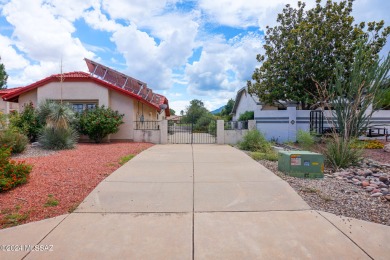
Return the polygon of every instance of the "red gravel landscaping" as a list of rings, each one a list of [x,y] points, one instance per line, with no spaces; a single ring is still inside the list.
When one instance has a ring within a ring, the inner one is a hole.
[[[0,228],[4,228],[10,226],[44,219],[64,214],[73,211],[98,184],[115,170],[120,167],[119,161],[121,157],[131,154],[137,154],[146,149],[152,146],[152,144],[144,143],[111,143],[107,144],[78,144],[77,149],[60,151],[54,154],[43,156],[20,159],[33,166],[28,183],[6,192],[0,194]],[[59,205],[55,205],[57,201]]]

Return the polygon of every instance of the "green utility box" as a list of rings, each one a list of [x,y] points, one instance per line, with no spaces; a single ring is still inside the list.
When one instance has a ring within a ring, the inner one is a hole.
[[[324,158],[322,154],[315,153],[307,151],[279,151],[278,156],[278,170],[283,172],[291,176],[303,178],[323,178],[324,164]]]

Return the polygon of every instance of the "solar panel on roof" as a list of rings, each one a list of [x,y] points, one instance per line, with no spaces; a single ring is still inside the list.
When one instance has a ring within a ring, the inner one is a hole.
[[[96,62],[85,58],[89,72],[95,76],[103,80],[123,89],[127,91],[131,92],[140,96],[147,101],[154,104],[159,107],[160,101],[161,96],[153,93],[151,89],[147,87],[147,84],[141,81],[126,75],[108,67]]]

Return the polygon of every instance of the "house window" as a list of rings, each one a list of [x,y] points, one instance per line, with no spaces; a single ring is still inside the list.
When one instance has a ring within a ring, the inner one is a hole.
[[[86,104],[86,109],[92,109],[96,108],[96,104]]]
[[[84,108],[84,104],[72,104],[72,106],[73,110],[77,113],[79,113],[83,112]]]
[[[85,110],[93,109],[97,107],[97,103],[85,102],[78,102],[76,103],[70,102],[74,111],[77,113],[81,113]]]

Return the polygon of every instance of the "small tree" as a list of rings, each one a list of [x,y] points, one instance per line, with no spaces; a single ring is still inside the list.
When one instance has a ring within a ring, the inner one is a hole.
[[[384,82],[388,79],[390,67],[390,58],[389,54],[382,60],[377,59],[373,61],[371,57],[372,50],[365,48],[364,42],[359,42],[357,50],[355,52],[355,58],[348,72],[349,77],[345,77],[344,73],[346,69],[342,63],[337,63],[334,82],[329,86],[326,82],[321,83],[316,82],[318,92],[326,102],[323,103],[323,108],[329,109],[336,121],[334,123],[336,128],[344,139],[356,138],[366,131],[370,122],[371,117],[375,110],[368,108],[377,107],[376,102],[379,102],[378,95]],[[334,122],[331,119],[327,120],[332,123]]]
[[[6,84],[7,82],[8,76],[5,70],[4,64],[0,63],[0,89],[6,88]],[[1,56],[0,59],[1,61]]]
[[[323,109],[328,108],[331,112],[331,116],[336,119],[327,118],[328,122],[333,125],[335,130],[332,136],[332,141],[328,143],[327,148],[324,152],[328,162],[336,169],[340,167],[346,167],[357,162],[360,155],[359,151],[351,147],[353,140],[358,137],[367,130],[374,110],[369,108],[376,106],[378,92],[384,84],[388,77],[390,69],[390,58],[389,53],[383,61],[371,59],[372,50],[365,48],[364,42],[358,42],[354,57],[354,61],[348,71],[348,77],[345,77],[345,68],[342,63],[337,63],[335,75],[335,81],[329,85],[325,82],[316,84],[319,93],[326,102],[323,103]]]
[[[24,107],[21,113],[15,111],[11,113],[9,118],[10,122],[9,127],[16,130],[21,133],[27,136],[30,141],[35,141],[37,138],[39,133],[43,126],[38,118],[38,113],[35,108],[32,102],[24,105]]]
[[[234,105],[234,101],[233,99],[229,99],[226,105],[225,105],[220,113],[220,117],[221,115],[225,121],[230,121],[232,120],[232,116],[231,113],[233,109]]]
[[[106,108],[103,104],[103,106],[94,108],[95,109],[86,110],[82,113],[78,115],[79,119],[78,126],[78,130],[80,134],[86,135],[97,143],[101,143],[103,139],[110,134],[115,133],[119,131],[119,126],[124,123],[123,120],[124,115],[119,113],[118,111],[114,111],[110,108]]]

